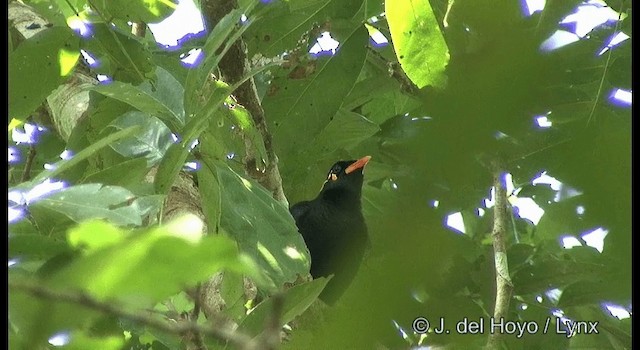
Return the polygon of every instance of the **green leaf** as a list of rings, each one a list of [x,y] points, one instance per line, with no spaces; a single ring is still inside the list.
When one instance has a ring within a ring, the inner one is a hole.
[[[262,133],[257,128],[249,112],[243,106],[236,106],[229,111],[229,113],[233,122],[236,122],[244,136],[244,138],[251,141],[251,146],[255,150],[247,150],[247,153],[257,154],[261,159],[266,160],[267,156]]]
[[[167,104],[168,100],[164,98],[162,94],[149,91],[142,86],[134,86],[130,84],[115,81],[107,85],[99,85],[94,87],[95,91],[106,96],[122,101],[134,107],[140,111],[149,115],[157,117],[167,123],[172,130],[180,130],[184,122],[184,116],[174,111],[171,106]],[[175,86],[176,93],[180,92],[178,86]]]
[[[213,160],[205,159],[203,161],[204,165],[198,173],[198,186],[202,200],[202,206],[208,225],[210,232],[217,233],[220,227],[221,209],[222,205],[221,200],[221,189],[217,173],[217,169],[213,163]]]
[[[334,56],[327,58],[321,58],[304,63],[305,67],[297,67],[306,69],[310,72],[307,76],[285,75],[281,72],[272,81],[270,90],[265,97],[263,103],[266,114],[270,117],[271,129],[275,139],[288,141],[278,143],[279,147],[278,154],[285,158],[301,149],[309,139],[316,137],[328,124],[333,116],[337,113],[345,98],[354,85],[363,66],[366,55],[366,44],[368,36],[366,29],[360,26],[340,37],[335,38],[342,43]]]
[[[119,225],[141,225],[141,219],[139,211],[136,205],[129,202],[134,198],[132,193],[124,188],[111,186],[104,186],[100,184],[85,184],[71,187],[55,193],[29,206],[31,211],[52,211],[63,215],[77,222],[92,218],[102,218]]]
[[[280,296],[283,300],[282,311],[282,315],[280,320],[281,324],[285,324],[291,321],[296,317],[300,315],[317,299],[329,280],[329,278],[322,277],[311,281],[299,284],[283,292]],[[246,317],[240,324],[238,330],[253,336],[259,335],[262,331],[273,310],[273,298],[269,298],[256,306]]]
[[[49,286],[56,288],[81,288],[101,300],[112,298],[133,301],[140,307],[149,306],[181,291],[184,287],[192,285],[224,269],[246,274],[259,281],[261,277],[251,261],[238,252],[235,242],[224,236],[193,237],[193,233],[202,236],[201,232],[194,231],[184,221],[193,218],[182,218],[165,226],[133,234],[128,238],[117,242],[113,240],[99,248],[88,251],[81,257],[76,259],[49,279]],[[89,236],[91,227],[85,225],[93,225],[92,235],[102,236],[109,232],[116,232],[107,226],[99,227],[92,223],[79,225],[76,230],[84,232],[83,236]]]
[[[80,181],[82,183],[100,183],[106,185],[110,185],[126,187],[139,184],[142,180],[147,172],[147,161],[143,158],[136,158],[127,160],[104,169],[90,174]]]
[[[115,81],[132,83],[137,85],[143,82],[147,76],[151,76],[154,66],[151,61],[151,54],[149,50],[149,45],[143,44],[142,39],[135,36],[129,32],[123,31],[114,26],[103,23],[92,23],[92,35],[83,48],[97,60],[100,64],[93,68],[97,73],[106,75],[110,77]]]
[[[188,148],[183,145],[184,142],[172,144],[167,151],[161,161],[154,179],[154,189],[157,194],[167,194],[176,177],[184,165],[189,153]]]
[[[89,325],[97,316],[97,312],[88,309],[78,304],[57,302],[51,300],[34,298],[34,296],[21,291],[12,289],[9,295],[9,320],[10,328],[17,331],[15,336],[11,337],[15,343],[20,344],[17,349],[33,349],[48,348],[47,339],[53,335],[64,330],[74,329]],[[16,281],[18,278],[10,278],[10,281]]]
[[[577,207],[583,204],[583,198],[579,196],[563,200],[559,202],[553,202],[543,207],[545,212],[536,226],[536,236],[543,240],[550,239],[556,239],[564,234],[570,234],[575,235],[588,228],[590,223],[579,217],[577,213]]]
[[[267,57],[271,57],[279,55],[283,52],[291,49],[295,47],[303,34],[310,29],[314,22],[325,16],[323,11],[332,0],[317,0],[313,1],[305,0],[303,1],[281,1],[268,4],[264,6],[265,14],[259,17],[258,22],[247,31],[247,42],[250,52],[257,52]]]
[[[139,131],[140,127],[136,125],[113,133],[103,138],[82,150],[69,159],[60,161],[54,164],[54,170],[48,171],[43,171],[30,182],[32,184],[40,183],[47,178],[53,178],[90,157],[103,148],[118,140],[125,138]]]
[[[142,127],[142,132],[135,135],[131,138],[124,139],[114,143],[111,146],[115,151],[126,157],[135,157],[144,156],[147,160],[147,166],[150,167],[158,163],[162,158],[172,143],[171,132],[163,122],[156,118],[137,111],[132,111],[126,113],[111,123],[110,127],[121,130],[134,125],[138,125]]]
[[[42,31],[23,42],[9,55],[9,117],[24,121],[46,98],[53,90],[66,80],[80,57],[79,46],[79,40],[69,28],[56,26]]]
[[[327,126],[318,136],[315,144],[311,148],[323,153],[327,153],[337,149],[351,149],[360,143],[373,135],[380,130],[377,124],[372,122],[363,116],[357,113],[347,111],[340,109],[335,116]]]
[[[34,259],[49,258],[69,250],[69,247],[67,243],[58,239],[39,234],[11,234],[10,232],[8,239],[8,248],[9,258],[23,258]]]
[[[307,248],[287,208],[277,201],[265,190],[260,186],[241,177],[226,167],[218,166],[217,171],[222,191],[222,206],[221,227],[238,242],[241,250],[253,258],[278,287],[285,283],[295,281],[299,275],[304,276],[308,274],[310,260]]]
[[[204,105],[189,121],[185,126],[182,134],[183,138],[181,142],[171,145],[165,156],[161,162],[154,184],[157,193],[165,193],[167,192],[188,156],[189,146],[206,130],[216,113],[221,113],[219,109],[223,102],[228,98],[229,94],[253,76],[271,67],[267,65],[262,67],[255,68],[240,80],[230,87],[226,83],[217,80],[209,82],[211,85],[207,86],[212,92],[208,94],[209,96]]]
[[[445,81],[444,70],[449,60],[448,49],[430,4],[428,0],[394,0],[385,2],[385,12],[397,58],[406,74],[419,89],[427,85],[442,86]]]
[[[528,184],[523,185],[521,190],[516,194],[520,198],[527,197],[531,198],[541,205],[545,206],[544,205],[551,202],[555,198],[557,191],[553,190],[549,184],[535,184]]]
[[[86,254],[98,249],[114,245],[124,240],[127,236],[125,231],[100,220],[93,220],[84,223],[69,230],[67,235],[67,239],[70,245],[77,248],[82,248]]]
[[[110,1],[102,1],[90,2],[92,6],[96,6],[98,11],[104,16],[108,18],[114,18],[121,19],[126,21],[135,22],[139,21],[147,23],[153,23],[160,22],[173,13],[177,6],[177,2],[173,0],[147,0],[141,1],[119,0],[112,0]]]

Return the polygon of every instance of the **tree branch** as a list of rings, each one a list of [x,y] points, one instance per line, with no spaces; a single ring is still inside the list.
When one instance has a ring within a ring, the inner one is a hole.
[[[494,220],[493,233],[492,231],[496,276],[496,297],[493,317],[496,321],[506,318],[509,308],[513,287],[509,274],[506,246],[507,210],[507,196],[506,187],[504,181],[504,173],[502,164],[498,162],[493,162],[493,169],[494,185],[495,193]],[[498,332],[490,334],[486,347],[489,349],[499,349],[502,342],[502,335]]]
[[[58,302],[63,302],[80,305],[103,313],[127,319],[161,331],[182,336],[190,334],[203,334],[229,343],[239,349],[247,349],[251,347],[252,341],[251,337],[225,328],[216,328],[212,325],[201,325],[193,321],[185,321],[173,323],[165,321],[151,315],[127,310],[113,302],[105,302],[97,300],[92,296],[86,293],[80,292],[73,292],[53,290],[38,284],[19,282],[9,280],[9,288],[15,291],[20,291],[42,299],[46,299]]]

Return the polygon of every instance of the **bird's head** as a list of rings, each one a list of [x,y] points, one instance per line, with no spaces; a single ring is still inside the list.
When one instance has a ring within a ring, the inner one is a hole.
[[[366,156],[357,160],[339,161],[334,164],[329,171],[321,192],[324,198],[330,198],[336,196],[342,196],[350,194],[354,195],[359,199],[363,182],[363,173],[364,167],[372,157]]]

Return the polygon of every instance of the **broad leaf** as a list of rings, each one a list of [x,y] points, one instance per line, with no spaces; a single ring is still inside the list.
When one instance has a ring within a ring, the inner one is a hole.
[[[52,27],[41,32],[20,44],[9,56],[9,116],[16,119],[23,120],[41,104],[51,92],[67,79],[77,62],[80,56],[78,39],[68,27]]]
[[[92,218],[102,218],[119,225],[141,225],[141,219],[139,211],[135,204],[129,203],[134,199],[134,195],[129,191],[121,187],[105,186],[98,184],[86,184],[70,187],[47,197],[30,206],[30,210],[35,211],[52,211],[63,215],[74,221],[79,222]]]
[[[177,2],[173,0],[146,0],[142,1],[118,0],[112,0],[110,1],[102,1],[90,2],[91,6],[96,6],[98,11],[107,17],[121,19],[132,22],[139,21],[149,23],[159,22],[171,15],[177,6]]]
[[[179,130],[184,123],[184,113],[181,109],[182,105],[166,97],[174,93],[180,95],[183,91],[179,83],[163,70],[159,68],[158,73],[159,79],[162,83],[163,89],[158,88],[154,91],[146,85],[136,86],[126,83],[115,81],[107,85],[97,85],[94,90],[104,95],[124,102],[149,115],[157,117],[164,121],[173,130]]]
[[[285,291],[279,297],[283,298],[282,314],[279,322],[283,325],[291,321],[296,317],[300,315],[315,301],[330,279],[322,277],[311,281],[299,284]],[[252,336],[260,334],[273,311],[273,298],[269,298],[256,306],[244,319],[240,324],[239,330],[247,333]]]
[[[310,260],[307,248],[287,208],[277,201],[265,190],[260,186],[241,177],[226,167],[218,167],[217,172],[222,191],[221,200],[222,206],[221,227],[238,242],[241,250],[253,258],[273,281],[278,286],[295,281],[298,276],[304,276],[308,273]]]
[[[247,274],[260,282],[260,277],[250,261],[239,253],[234,242],[227,237],[219,236],[205,236],[198,241],[182,238],[191,235],[189,226],[184,224],[165,226],[139,233],[127,233],[105,226],[101,228],[92,223],[87,223],[75,228],[70,238],[76,241],[92,242],[93,248],[51,277],[49,285],[55,288],[80,288],[100,299],[118,298],[139,302],[149,306],[179,292],[185,287],[207,278],[223,268]],[[112,239],[105,240],[107,232]],[[125,234],[130,237],[123,240]]]
[[[111,146],[114,150],[126,157],[135,157],[144,156],[147,160],[147,166],[152,166],[158,163],[162,158],[172,143],[171,133],[168,127],[158,119],[141,112],[133,111],[124,114],[113,122],[109,126],[120,130],[135,125],[140,125],[143,129],[143,133],[138,133],[130,138],[124,139],[114,143]]]
[[[306,67],[306,73],[298,75],[295,70],[287,75],[280,73],[278,77],[274,78],[269,91],[263,102],[266,114],[270,117],[271,127],[275,139],[288,140],[278,143],[280,156],[286,157],[302,148],[309,139],[316,137],[335,115],[354,85],[363,65],[366,54],[367,30],[363,27],[359,27],[341,37],[336,38],[342,43],[335,55],[328,58],[320,58],[303,63]]]
[[[444,70],[449,59],[448,49],[430,4],[429,0],[391,0],[385,2],[385,12],[397,58],[406,74],[419,89],[427,85],[442,86],[444,81]]]

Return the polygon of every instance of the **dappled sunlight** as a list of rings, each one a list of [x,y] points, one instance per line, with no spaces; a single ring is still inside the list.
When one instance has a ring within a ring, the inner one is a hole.
[[[283,249],[284,253],[292,259],[297,260],[301,260],[306,261],[306,260],[305,256],[298,251],[298,250],[291,246],[288,246]]]
[[[566,16],[559,24],[572,24],[573,28],[573,32],[581,38],[587,36],[594,28],[611,21],[617,21],[619,18],[619,14],[606,5],[604,2],[596,0],[592,0],[584,2],[576,8],[575,12]]]
[[[540,49],[543,51],[552,51],[578,41],[583,38],[589,38],[588,34],[598,27],[605,24],[618,21],[622,16],[602,2],[597,0],[592,0],[584,2],[576,8],[574,12],[566,16],[558,23],[566,29],[559,29],[541,44]],[[608,47],[613,47],[626,39],[616,36],[609,42]],[[602,54],[606,50],[602,50],[598,55]]]
[[[112,78],[106,75],[102,74],[98,74],[96,77],[99,82],[101,83],[108,84],[108,83],[112,82]]]
[[[319,38],[317,38],[316,43],[310,48],[309,53],[316,56],[325,55],[334,55],[340,43],[333,38],[331,36],[330,32],[323,32]]]
[[[456,212],[447,216],[446,222],[446,226],[456,231],[463,234],[466,233],[462,214],[460,212]]]
[[[554,124],[549,120],[548,116],[552,113],[550,111],[543,115],[540,115],[534,117],[534,118],[539,128],[544,129],[549,128]]]
[[[195,244],[201,241],[205,233],[204,230],[204,223],[201,218],[193,214],[185,214],[174,219],[165,225],[163,229],[165,231],[176,237],[181,238],[190,243]]]
[[[205,29],[203,20],[197,7],[192,0],[180,0],[179,5],[172,14],[160,23],[155,24],[151,23],[148,26],[159,44],[170,46],[178,46],[183,38],[189,34],[194,34],[203,33]]]
[[[197,48],[199,49],[192,49],[186,53],[180,56],[181,60],[185,67],[189,67],[190,68],[198,66],[201,63],[205,56],[202,50],[203,49]]]
[[[24,123],[21,129],[17,127],[11,129],[11,135],[12,141],[18,144],[34,144],[38,143],[39,138],[41,134],[48,130],[44,127],[36,124],[28,123]]]
[[[580,37],[574,33],[564,30],[558,30],[544,41],[543,41],[539,48],[543,51],[552,51],[576,42],[580,40]]]
[[[567,235],[561,237],[561,243],[563,248],[568,249],[575,247],[579,247],[583,245],[582,244],[576,237]]]
[[[73,30],[81,36],[86,38],[91,36],[93,33],[90,23],[83,20],[75,16],[74,16],[67,19],[67,25]]]
[[[603,252],[604,248],[604,240],[607,235],[609,231],[600,227],[596,229],[582,234],[581,237],[586,243],[587,245],[596,249],[601,253]]]
[[[622,107],[631,107],[632,103],[632,91],[630,90],[618,89],[614,89],[609,96],[609,101],[615,105]]]
[[[376,47],[382,47],[388,45],[389,42],[385,35],[376,28],[368,24],[364,24],[367,29],[369,33],[370,39],[371,44]],[[377,17],[372,17],[375,18]]]
[[[68,332],[60,332],[55,334],[48,339],[49,344],[56,347],[61,347],[67,345],[71,340],[71,334]]]
[[[597,55],[601,55],[613,48],[619,45],[630,38],[628,35],[622,32],[619,32],[614,35],[611,38],[609,42]]]
[[[611,303],[602,303],[601,305],[603,309],[607,311],[612,316],[617,318],[621,320],[626,319],[631,317],[631,314],[629,310],[622,306]]]
[[[62,49],[58,51],[58,59],[60,67],[60,76],[66,76],[70,74],[78,61],[80,55],[79,51]]]
[[[523,11],[526,16],[530,16],[535,13],[540,12],[544,10],[546,4],[546,0],[523,0],[522,3]]]
[[[20,150],[14,147],[8,147],[8,163],[10,164],[14,163],[19,162],[21,158],[20,154]]]
[[[599,252],[602,253],[604,249],[604,240],[609,231],[600,227],[599,228],[582,233],[580,237],[585,243],[588,246],[594,248]],[[574,247],[580,247],[584,245],[579,239],[574,236],[570,235],[565,235],[560,237],[560,241],[561,245],[564,249],[570,249]]]
[[[261,242],[257,242],[257,248],[260,254],[264,259],[278,274],[282,275],[283,273],[282,269],[281,269],[280,265],[274,255],[270,252],[268,248],[264,246]]]

